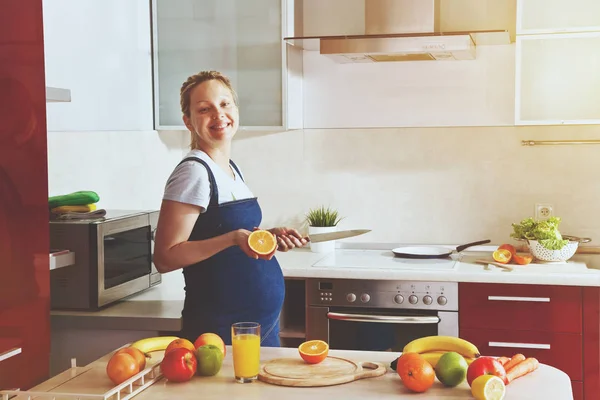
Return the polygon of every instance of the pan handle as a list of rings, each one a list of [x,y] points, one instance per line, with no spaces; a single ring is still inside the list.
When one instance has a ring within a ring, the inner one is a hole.
[[[479,245],[486,244],[491,242],[491,240],[483,240],[481,241],[473,242],[458,246],[456,249],[456,251],[460,253],[461,252],[466,249],[470,247]]]

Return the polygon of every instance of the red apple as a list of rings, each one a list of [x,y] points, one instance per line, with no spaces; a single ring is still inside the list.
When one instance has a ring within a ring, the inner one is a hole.
[[[190,380],[196,372],[197,368],[197,360],[194,352],[186,348],[181,347],[170,350],[167,354],[166,352],[161,363],[161,369],[163,374],[169,381],[178,382],[184,382]]]
[[[506,372],[502,364],[493,357],[479,357],[470,364],[467,371],[467,381],[470,387],[474,380],[478,377],[482,375],[494,375],[499,377],[507,384]]]

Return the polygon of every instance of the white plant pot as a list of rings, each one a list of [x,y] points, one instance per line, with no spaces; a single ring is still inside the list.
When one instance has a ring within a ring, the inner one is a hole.
[[[330,241],[317,243],[310,242],[310,248],[312,252],[319,253],[327,253],[335,251],[335,240]],[[337,226],[327,227],[317,227],[309,226],[309,237],[311,234],[326,233],[333,232],[337,231]]]

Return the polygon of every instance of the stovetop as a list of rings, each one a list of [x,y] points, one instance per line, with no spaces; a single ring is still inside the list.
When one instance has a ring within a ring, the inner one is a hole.
[[[414,269],[421,270],[425,269],[430,270],[452,270],[456,267],[458,260],[450,257],[437,259],[408,259],[397,257],[393,254],[391,250],[369,250],[347,249],[337,249],[335,252],[331,253],[313,265],[313,267],[332,268],[353,268],[376,269]]]

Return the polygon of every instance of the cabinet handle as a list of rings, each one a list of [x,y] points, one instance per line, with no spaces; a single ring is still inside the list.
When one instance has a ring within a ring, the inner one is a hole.
[[[550,344],[524,343],[520,343],[500,342],[489,342],[488,345],[490,347],[498,347],[517,348],[540,349],[548,350],[552,348]]]
[[[513,301],[534,302],[550,302],[550,298],[546,297],[525,297],[503,296],[488,296],[488,300],[491,301]]]
[[[13,348],[4,352],[0,353],[0,361],[2,361],[12,357],[21,353],[23,349],[19,348]]]

